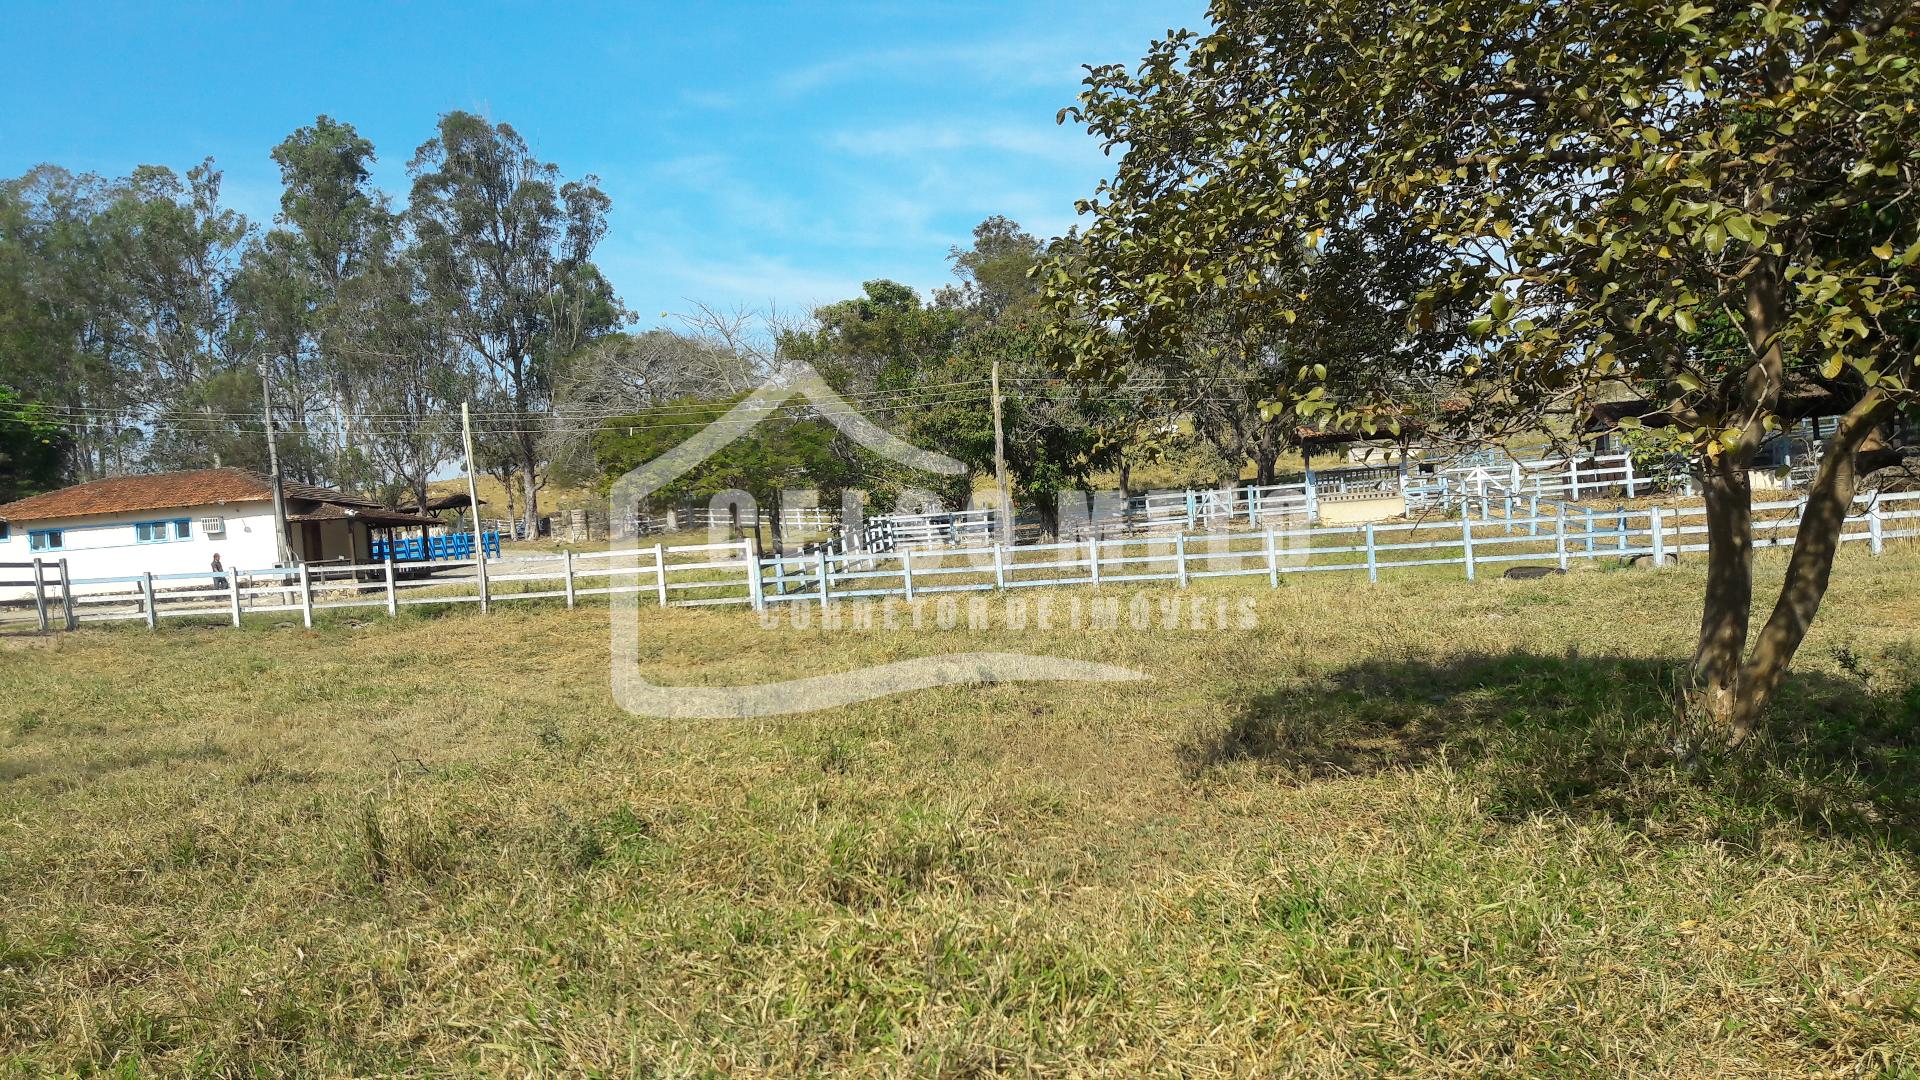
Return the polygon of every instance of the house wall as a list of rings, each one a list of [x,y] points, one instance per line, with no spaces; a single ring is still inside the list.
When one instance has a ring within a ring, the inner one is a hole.
[[[52,564],[65,557],[73,578],[138,576],[143,573],[208,573],[213,555],[218,552],[225,567],[243,571],[273,567],[277,561],[271,501],[261,501],[34,521],[10,521],[8,538],[0,543],[0,562],[26,563],[38,558]],[[188,519],[188,539],[137,542],[134,525],[142,522]],[[62,548],[32,551],[30,533],[54,528],[62,531]],[[76,592],[123,592],[138,588],[131,582],[76,585]],[[33,595],[30,588],[0,588],[0,600],[28,599]],[[210,536],[203,522],[217,518],[223,525],[223,535]],[[18,580],[28,576],[18,571],[6,571],[5,579]],[[170,584],[183,588],[207,583],[183,581]]]

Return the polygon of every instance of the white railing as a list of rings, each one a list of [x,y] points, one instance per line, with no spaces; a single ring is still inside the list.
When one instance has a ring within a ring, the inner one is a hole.
[[[198,616],[239,623],[249,615],[294,616],[310,627],[318,610],[371,608],[396,616],[403,607],[561,598],[571,607],[582,597],[637,593],[663,606],[831,604],[837,600],[1021,588],[1171,581],[1182,588],[1201,578],[1264,577],[1273,585],[1289,573],[1381,574],[1421,567],[1457,567],[1471,580],[1485,567],[1525,561],[1563,569],[1580,559],[1649,560],[1661,565],[1707,549],[1704,507],[1668,507],[1604,510],[1530,496],[1484,495],[1462,500],[1459,518],[1318,528],[1270,525],[1262,529],[1105,538],[1013,547],[991,544],[933,550],[834,551],[756,558],[752,541],[559,553],[417,566],[393,563],[264,568],[221,574],[148,574],[67,580],[48,562],[36,568],[43,587],[34,604],[0,609],[0,618],[45,627],[41,620],[62,622],[69,605],[77,622],[143,619],[152,628],[164,619]],[[1844,526],[1840,541],[1880,554],[1889,541],[1920,537],[1920,492],[1862,495]],[[1805,509],[1804,499],[1754,504],[1755,547],[1791,545]],[[101,585],[125,586],[117,592],[90,591]]]

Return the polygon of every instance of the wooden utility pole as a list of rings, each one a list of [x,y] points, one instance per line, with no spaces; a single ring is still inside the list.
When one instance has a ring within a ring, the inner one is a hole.
[[[469,402],[462,400],[462,423],[463,443],[470,502],[469,513],[471,523],[478,582],[480,611],[486,612],[489,605],[487,573],[481,525],[478,508],[477,488],[471,428]]]
[[[260,367],[263,391],[263,417],[269,461],[270,484],[276,533],[276,561],[283,567],[292,561],[282,477],[277,452],[277,443],[272,412],[270,370],[267,362],[263,360]]]
[[[993,416],[996,484],[999,492],[999,543],[1006,547],[1012,544],[1013,509],[1004,450],[1004,438],[1002,414],[1002,400],[999,387],[999,360],[992,361],[990,378]]]

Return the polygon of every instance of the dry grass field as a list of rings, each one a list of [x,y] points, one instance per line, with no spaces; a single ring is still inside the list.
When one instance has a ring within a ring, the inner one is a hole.
[[[1245,585],[1258,626],[1036,631],[764,627],[750,612],[642,610],[642,668],[659,683],[739,684],[953,651],[1007,649],[1128,665],[1150,682],[944,687],[820,714],[751,721],[659,721],[622,714],[608,694],[608,610],[536,604],[358,619],[325,612],[318,626],[125,627],[0,642],[0,1074],[145,1076],[1432,1075],[1920,1075],[1920,554],[1848,554],[1779,711],[1779,737],[1731,760],[1675,761],[1672,688],[1691,635],[1701,571],[1579,571],[1543,582],[1315,579]]]

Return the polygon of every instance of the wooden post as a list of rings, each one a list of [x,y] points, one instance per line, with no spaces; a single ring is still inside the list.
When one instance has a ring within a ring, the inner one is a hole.
[[[1564,503],[1557,508],[1555,535],[1555,548],[1559,570],[1565,571],[1568,567],[1568,556],[1566,544],[1566,508]]]
[[[752,538],[742,541],[743,556],[747,565],[747,579],[748,597],[752,611],[763,611],[765,606],[759,549],[760,540],[757,532]],[[568,551],[568,602],[571,608],[573,601],[572,574],[572,553]]]
[[[469,403],[463,399],[462,406],[462,432],[475,554],[478,583],[480,609],[484,614],[489,608],[489,584],[487,578],[484,542],[478,508],[477,481],[475,470]]]
[[[1463,512],[1462,519],[1463,547],[1463,558],[1467,581],[1475,580],[1476,575],[1474,561],[1472,526],[1470,514]]]
[[[70,631],[77,629],[78,620],[74,602],[72,583],[68,560],[64,557],[57,561],[62,591],[62,600],[65,628]]]
[[[313,616],[312,595],[310,575],[308,564],[303,561],[299,566],[299,574],[303,623],[306,628],[311,628]]]
[[[574,555],[570,548],[563,551],[564,586],[566,608],[571,609],[575,607],[576,601],[574,566]],[[754,607],[758,611],[759,605],[756,595]],[[751,590],[756,594],[758,590]]]
[[[1367,569],[1370,583],[1378,583],[1378,568],[1375,523],[1369,522],[1364,527]]]
[[[1580,484],[1577,458],[1570,455],[1568,463],[1569,467],[1569,477],[1570,493],[1569,498],[1574,501],[1578,501],[1580,492]]]
[[[1186,555],[1186,532],[1176,533],[1176,543],[1177,577],[1179,587],[1184,588],[1189,585],[1188,569]]]
[[[997,358],[992,361],[990,375],[994,436],[995,469],[999,503],[998,512],[998,542],[1004,544],[1012,544],[1013,508],[1010,485],[1004,450],[1004,441],[1002,419],[1002,400],[999,387],[999,362]]]
[[[823,546],[817,553],[820,596],[820,605],[824,610],[828,607],[830,599],[830,579],[829,558],[826,550]]]
[[[1623,555],[1627,552],[1630,546],[1628,534],[1628,523],[1626,510],[1622,507],[1617,510],[1617,549]]]
[[[239,628],[242,623],[241,603],[238,571],[231,571],[227,576],[231,622],[235,628]]]
[[[1664,564],[1665,556],[1665,544],[1663,514],[1661,507],[1655,506],[1650,509],[1650,522],[1652,557],[1656,569]]]
[[[45,590],[44,568],[42,559],[35,558],[32,564],[37,627],[38,631],[43,633],[47,631],[50,625]]]
[[[1275,531],[1271,528],[1267,528],[1265,535],[1265,552],[1270,583],[1270,587],[1277,588],[1279,581],[1279,570],[1278,566]]]
[[[1006,569],[1004,555],[1005,550],[1002,544],[996,543],[993,547],[995,582],[997,589],[1006,589]]]
[[[663,608],[668,605],[668,597],[667,576],[664,555],[664,548],[662,544],[655,544],[654,549],[654,556],[657,584],[658,605]]]
[[[1529,497],[1529,536],[1538,536],[1538,493]]]
[[[1596,552],[1596,532],[1597,528],[1595,511],[1590,508],[1585,511],[1586,520],[1585,539],[1587,553],[1591,555]]]
[[[1636,497],[1637,488],[1632,455],[1627,453],[1624,460],[1626,490],[1629,498]]]
[[[1089,538],[1088,549],[1090,572],[1090,583],[1095,586],[1100,585],[1099,554],[1098,550],[1099,544],[1097,536]]]
[[[397,618],[397,590],[395,566],[392,556],[392,546],[388,545],[386,558],[384,562],[384,576],[387,610],[390,618]]]
[[[912,548],[907,548],[900,551],[904,594],[906,600],[911,601],[914,595],[913,586],[912,555]]]
[[[149,629],[155,629],[157,625],[157,614],[155,610],[155,591],[152,572],[145,572],[142,577],[141,584],[146,623]]]
[[[1880,494],[1877,490],[1871,497],[1868,510],[1868,519],[1871,555],[1880,555],[1883,551],[1883,522],[1880,503]]]

